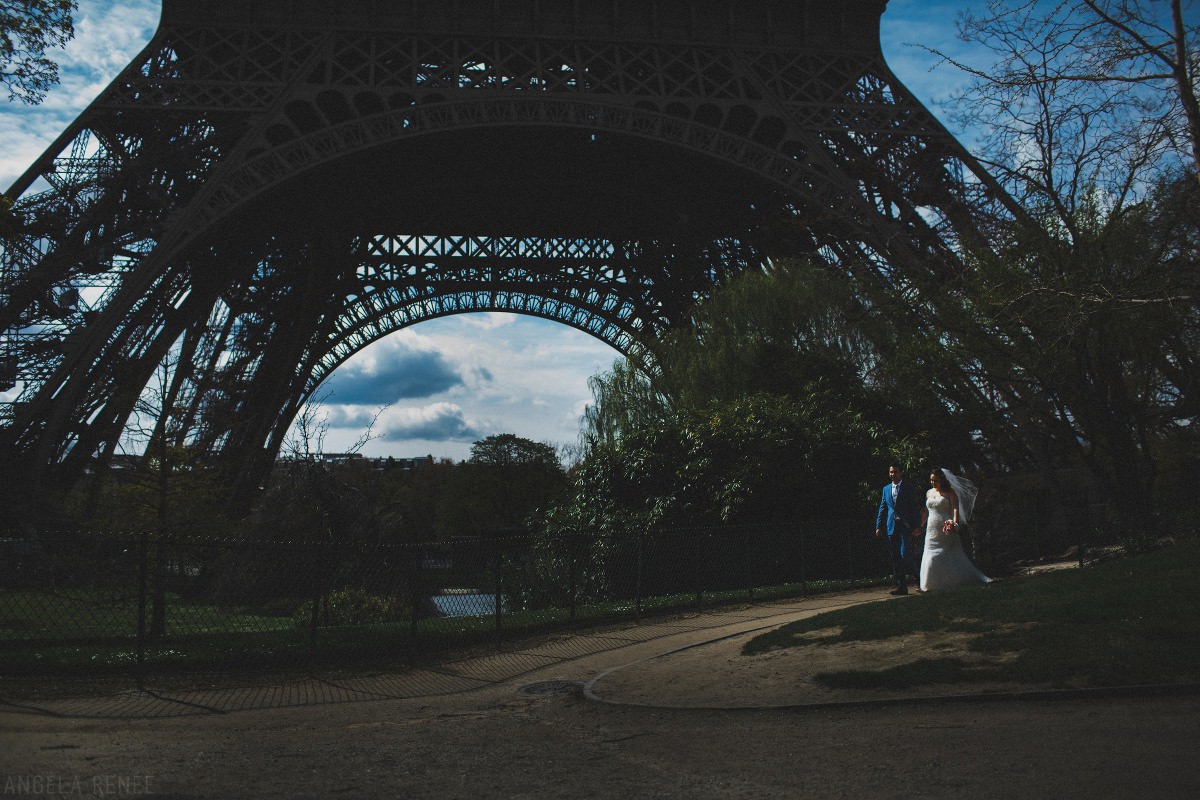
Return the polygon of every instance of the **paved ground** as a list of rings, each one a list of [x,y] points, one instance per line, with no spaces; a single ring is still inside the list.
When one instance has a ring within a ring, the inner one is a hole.
[[[840,698],[796,695],[802,669],[795,680],[755,680],[735,651],[750,632],[842,605],[886,599],[882,590],[704,615],[572,637],[425,672],[165,696],[152,694],[0,706],[0,797],[12,797],[296,798],[341,796],[371,798],[919,798],[1167,798],[1200,796],[1200,773],[1194,763],[1200,740],[1200,696],[1189,691],[1159,696],[1030,697],[986,702],[891,696],[856,705],[831,705]],[[711,702],[731,674],[740,674],[741,687]],[[780,673],[781,662],[757,662],[755,669]]]

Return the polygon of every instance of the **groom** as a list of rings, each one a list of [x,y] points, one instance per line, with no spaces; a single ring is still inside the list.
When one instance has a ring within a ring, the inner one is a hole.
[[[922,535],[921,525],[924,514],[924,506],[918,490],[914,485],[904,479],[904,469],[894,464],[889,467],[890,483],[883,487],[881,500],[877,514],[876,536],[881,537],[886,532],[895,586],[890,595],[904,595],[908,593],[907,579],[908,563],[914,563],[918,550],[916,538]],[[915,575],[919,567],[913,570]]]

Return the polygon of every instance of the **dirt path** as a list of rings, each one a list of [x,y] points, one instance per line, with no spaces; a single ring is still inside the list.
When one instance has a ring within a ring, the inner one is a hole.
[[[916,704],[882,703],[853,708],[713,709],[703,705],[749,706],[818,699],[804,692],[804,666],[781,658],[741,661],[738,633],[783,621],[770,614],[704,630],[690,629],[592,653],[563,659],[482,688],[445,694],[220,711],[214,697],[176,710],[113,718],[52,717],[49,703],[30,709],[0,705],[0,797],[307,798],[705,798],[1061,798],[1186,797],[1200,794],[1200,775],[1193,763],[1200,740],[1200,696]],[[586,699],[577,687],[585,683],[605,700],[692,708],[621,705]],[[814,608],[789,611],[784,617],[817,612]],[[549,693],[529,694],[529,686],[542,685]],[[884,658],[859,651],[846,658]],[[852,602],[882,598],[860,594]]]

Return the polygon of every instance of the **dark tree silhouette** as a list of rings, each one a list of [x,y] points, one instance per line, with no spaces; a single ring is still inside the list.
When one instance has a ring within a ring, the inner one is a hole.
[[[47,55],[47,50],[63,46],[74,37],[73,14],[77,8],[77,0],[0,0],[0,82],[8,91],[10,101],[14,99],[32,105],[42,102],[49,88],[57,83],[59,76],[57,63]]]

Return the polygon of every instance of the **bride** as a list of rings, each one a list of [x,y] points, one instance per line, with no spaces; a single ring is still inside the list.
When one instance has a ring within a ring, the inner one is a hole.
[[[928,513],[924,551],[920,568],[919,583],[921,591],[934,591],[964,584],[992,582],[972,564],[964,549],[957,528],[968,521],[978,490],[971,482],[944,469],[935,469],[930,476],[932,488],[927,492],[926,505]]]

